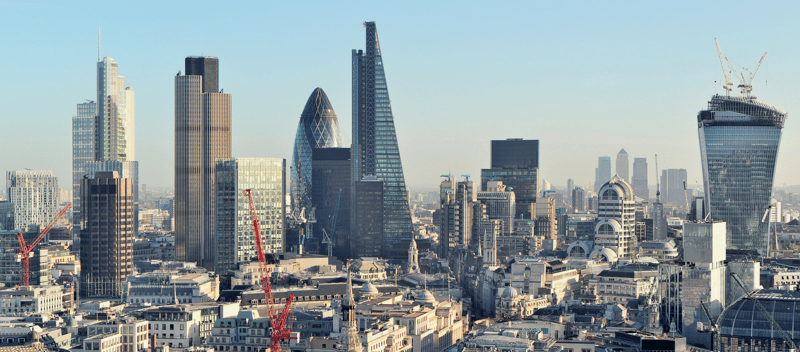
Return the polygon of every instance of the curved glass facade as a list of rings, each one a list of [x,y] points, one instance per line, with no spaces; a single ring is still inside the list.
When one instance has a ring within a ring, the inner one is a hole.
[[[720,316],[717,321],[720,331],[720,338],[723,351],[783,351],[783,340],[779,332],[771,328],[771,324],[752,300],[757,299],[778,324],[790,335],[796,344],[800,344],[800,302],[800,293],[792,291],[774,290],[762,290],[751,297],[742,299],[729,306]]]
[[[290,172],[291,184],[292,214],[297,216],[303,208],[312,208],[311,196],[313,151],[317,148],[340,147],[340,134],[338,120],[329,98],[321,88],[316,88],[309,97],[302,113],[296,135]]]
[[[756,101],[754,97],[734,97],[715,95],[709,103],[709,109],[697,113],[704,182],[705,195],[711,219],[727,222],[727,248],[745,250],[757,249],[762,255],[766,255],[768,250],[768,223],[761,220],[770,203],[774,176],[775,164],[783,126],[787,113],[778,108]]]

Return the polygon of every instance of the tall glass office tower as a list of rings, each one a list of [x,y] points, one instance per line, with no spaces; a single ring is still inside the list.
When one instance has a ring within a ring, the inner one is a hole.
[[[340,133],[338,119],[328,97],[321,88],[316,88],[309,97],[302,112],[296,135],[290,174],[291,184],[292,214],[297,217],[303,208],[311,209],[313,205],[312,198],[312,167],[314,150],[318,148],[338,148],[340,144]]]
[[[285,250],[285,183],[284,178],[286,162],[281,158],[227,158],[217,159],[215,169],[215,257],[215,270],[223,275],[229,270],[236,269],[238,263],[252,261],[258,255],[249,207],[249,198],[243,193],[249,188],[256,206],[254,211],[259,220],[262,245],[265,253],[277,253]]]
[[[375,22],[365,22],[366,32],[366,50],[352,50],[352,116],[353,120],[352,147],[353,186],[352,191],[356,190],[355,184],[362,180],[365,176],[374,176],[383,182],[383,207],[384,215],[382,248],[384,256],[394,258],[405,258],[409,242],[413,237],[411,218],[407,193],[386,80]],[[358,207],[357,202],[353,202],[353,207]],[[350,214],[356,214],[355,208]]]
[[[753,96],[737,97],[714,95],[708,105],[708,109],[698,112],[697,119],[703,171],[705,196],[711,219],[727,223],[727,249],[750,250],[755,249],[765,256],[768,251],[768,222],[761,220],[770,203],[776,159],[782,130],[787,114],[781,109],[758,101]]]

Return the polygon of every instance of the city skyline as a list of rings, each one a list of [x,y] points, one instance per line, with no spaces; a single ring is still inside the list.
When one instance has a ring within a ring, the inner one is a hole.
[[[387,6],[343,14],[355,5],[336,10],[337,18],[318,23],[292,23],[281,18],[273,24],[252,24],[258,33],[242,36],[268,49],[241,49],[239,39],[226,43],[235,26],[229,26],[216,35],[188,34],[178,27],[185,20],[143,31],[139,24],[129,27],[105,20],[84,24],[69,24],[60,34],[44,29],[4,37],[10,51],[27,53],[24,60],[5,56],[2,62],[18,69],[8,75],[3,93],[4,116],[13,116],[9,130],[36,130],[49,143],[23,144],[4,138],[1,170],[52,169],[64,188],[70,173],[69,130],[76,103],[95,96],[96,27],[103,28],[102,54],[122,63],[126,82],[137,90],[137,157],[141,164],[141,183],[156,187],[170,187],[172,157],[162,152],[172,145],[172,84],[165,78],[176,73],[175,61],[188,55],[212,54],[222,59],[220,87],[236,93],[232,123],[233,155],[244,157],[279,157],[289,159],[298,115],[296,105],[316,86],[323,88],[338,105],[344,147],[350,140],[350,65],[347,50],[359,48],[363,21],[378,21],[389,66],[387,80],[392,81],[392,102],[408,188],[435,187],[444,173],[476,175],[490,163],[488,140],[520,138],[541,140],[541,179],[560,187],[573,177],[576,186],[586,187],[592,181],[596,158],[625,148],[632,158],[659,155],[659,169],[686,168],[691,188],[703,183],[697,135],[690,123],[709,95],[722,92],[720,66],[712,41],[718,36],[731,60],[751,69],[764,51],[770,52],[754,81],[754,95],[789,112],[790,118],[777,160],[775,185],[794,184],[791,172],[800,150],[791,114],[799,109],[791,85],[799,70],[792,64],[799,51],[776,39],[795,26],[771,17],[768,27],[757,25],[767,20],[757,16],[751,29],[721,29],[697,18],[730,15],[737,10],[706,6],[689,15],[671,9],[656,16],[635,6],[615,15],[620,5],[606,9],[590,5],[571,14],[579,24],[574,30],[555,22],[569,16],[553,3],[540,8],[524,3],[517,12],[509,5],[498,5],[488,9],[468,8],[445,14],[442,6],[410,23],[401,19],[412,10]],[[55,26],[72,12],[55,3],[34,5],[2,4],[6,26],[15,26],[37,14],[35,24],[49,19]],[[64,56],[51,69],[63,73],[56,79],[38,68],[54,52]],[[499,58],[491,52],[505,51],[518,41],[531,43],[532,48],[520,48],[515,58]],[[40,91],[49,97],[47,104],[33,104],[23,92]],[[629,138],[611,140],[603,136],[618,130],[622,124]],[[623,26],[609,24],[633,13],[640,16]],[[275,13],[299,14],[299,8],[283,4]],[[330,9],[323,5],[310,16],[320,18]],[[582,97],[578,105],[564,109],[570,98]],[[172,40],[173,35],[188,35],[187,44]],[[242,14],[243,9],[223,9],[223,14]],[[171,12],[168,6],[154,15],[156,19]],[[118,10],[131,10],[131,17],[142,13],[118,4]],[[542,21],[524,21],[525,13]],[[60,89],[61,79],[74,89]],[[685,23],[685,28],[674,30],[675,22]],[[445,24],[433,24],[434,14]],[[628,33],[630,28],[640,28],[642,33]],[[263,50],[274,52],[267,57],[259,54]],[[609,26],[595,34],[589,30]],[[525,107],[512,101],[528,102]]]

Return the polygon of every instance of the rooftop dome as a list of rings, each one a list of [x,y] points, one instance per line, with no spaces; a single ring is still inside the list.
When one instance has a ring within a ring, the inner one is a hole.
[[[772,339],[782,343],[780,335],[771,328],[771,324],[755,305],[753,300],[758,300],[773,317],[776,322],[790,335],[795,337],[800,336],[800,314],[794,313],[800,310],[800,292],[780,290],[762,290],[749,297],[743,297],[725,309],[719,317],[717,322],[722,336],[729,337],[736,337],[741,340],[750,339]]]
[[[366,283],[360,288],[359,292],[363,295],[375,295],[379,293],[379,291],[376,286],[370,283]]]
[[[428,290],[424,290],[418,294],[415,300],[415,302],[422,303],[436,303],[436,300],[432,293],[431,294]]]
[[[510,286],[507,286],[503,291],[501,295],[502,298],[512,298],[517,296],[518,295],[518,291],[514,288]]]

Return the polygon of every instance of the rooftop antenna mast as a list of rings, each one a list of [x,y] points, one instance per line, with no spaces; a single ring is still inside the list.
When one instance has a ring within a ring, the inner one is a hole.
[[[101,42],[100,29],[98,26],[98,62],[101,61]]]
[[[660,202],[660,192],[659,173],[658,175],[659,172],[657,160],[657,154],[655,154],[656,174],[657,187],[656,190],[656,202]]]

